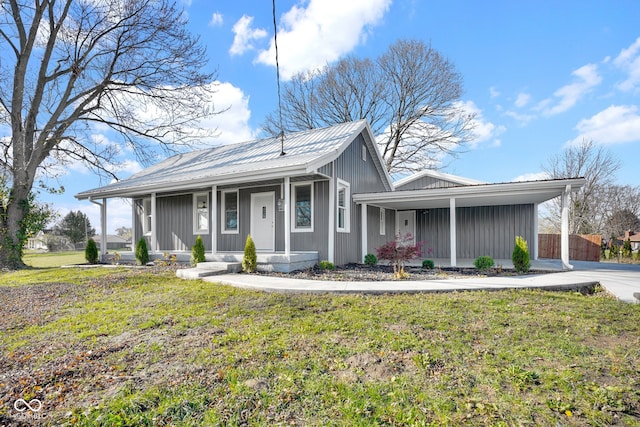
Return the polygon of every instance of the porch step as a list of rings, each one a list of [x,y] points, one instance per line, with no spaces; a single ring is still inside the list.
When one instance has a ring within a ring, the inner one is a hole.
[[[203,262],[198,264],[195,268],[185,269],[180,269],[176,271],[177,277],[185,279],[197,279],[219,274],[234,273],[241,271],[241,263],[229,262]]]

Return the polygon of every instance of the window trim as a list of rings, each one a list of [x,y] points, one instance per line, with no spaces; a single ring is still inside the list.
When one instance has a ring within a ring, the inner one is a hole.
[[[209,234],[210,224],[210,213],[211,207],[210,200],[208,192],[193,193],[193,202],[192,206],[193,216],[193,235]],[[207,199],[205,201],[206,207],[203,209],[206,209],[206,229],[202,229],[198,228],[198,216],[199,210],[197,204],[198,198],[203,196]]]
[[[229,190],[221,190],[221,204],[220,227],[220,234],[239,234],[240,222],[240,208],[239,189],[233,189]],[[236,193],[236,206],[237,224],[236,229],[226,229],[226,199],[225,195],[229,193]]]
[[[152,225],[151,198],[142,198],[142,226],[143,236],[151,236],[153,231],[152,229]]]
[[[314,212],[315,208],[314,201],[314,181],[302,181],[300,182],[296,182],[291,184],[291,201],[291,232],[294,233],[314,232]],[[310,186],[311,218],[311,223],[310,227],[298,227],[296,224],[296,203],[297,187],[301,187],[303,186]]]
[[[386,209],[380,206],[379,211],[379,234],[382,235],[386,235]]]
[[[336,228],[337,232],[346,233],[350,233],[351,200],[350,193],[350,184],[347,182],[337,178],[336,205]],[[340,206],[340,191],[345,189],[345,206],[343,207]],[[344,222],[343,227],[340,227],[340,214],[340,209],[344,209]]]

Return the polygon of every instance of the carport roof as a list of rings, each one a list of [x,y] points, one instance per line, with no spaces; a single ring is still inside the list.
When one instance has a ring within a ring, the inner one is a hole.
[[[410,190],[399,190],[383,193],[361,193],[353,195],[353,200],[359,204],[365,203],[371,205],[389,209],[400,210],[433,208],[449,208],[451,198],[455,199],[456,207],[465,207],[541,203],[561,195],[565,190],[577,192],[587,181],[582,178],[548,180],[467,185],[443,188]]]

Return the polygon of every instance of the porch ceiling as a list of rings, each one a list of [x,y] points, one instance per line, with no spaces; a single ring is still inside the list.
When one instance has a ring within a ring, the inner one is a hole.
[[[585,182],[584,178],[558,180],[518,182],[495,184],[477,185],[432,189],[397,191],[385,193],[366,193],[354,194],[353,198],[356,203],[364,203],[389,209],[400,210],[406,209],[443,208],[449,208],[451,198],[455,198],[457,207],[463,207],[541,203],[557,197],[570,186],[571,191],[578,191]]]

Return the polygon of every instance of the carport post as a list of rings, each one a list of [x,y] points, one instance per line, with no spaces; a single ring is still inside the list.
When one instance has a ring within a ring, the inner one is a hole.
[[[561,196],[561,260],[563,269],[573,269],[573,266],[569,262],[569,196],[571,192],[571,185],[567,185]]]

